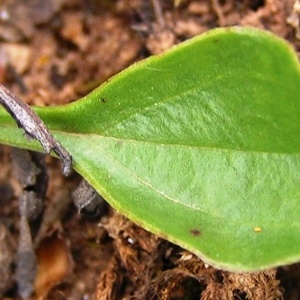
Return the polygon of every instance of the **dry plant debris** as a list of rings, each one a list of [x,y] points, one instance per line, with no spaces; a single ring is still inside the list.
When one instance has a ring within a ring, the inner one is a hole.
[[[66,277],[72,273],[73,266],[73,262],[68,245],[66,239],[57,235],[55,232],[52,236],[44,238],[41,242],[36,252],[37,254],[38,266],[37,273],[35,279],[34,285],[35,293],[37,299],[47,299],[48,294],[52,288],[62,282]]]
[[[13,285],[13,276],[14,278],[13,271],[13,265],[14,261],[15,249],[14,241],[11,235],[11,234],[5,225],[0,223],[0,275],[2,280],[0,282],[0,295],[4,295]]]

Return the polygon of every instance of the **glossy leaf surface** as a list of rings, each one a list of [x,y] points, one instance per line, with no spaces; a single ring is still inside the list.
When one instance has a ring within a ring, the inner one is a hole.
[[[148,59],[125,70],[79,101],[62,107],[35,108],[54,135],[73,156],[75,169],[93,185],[113,207],[147,229],[196,253],[207,262],[221,268],[238,271],[251,271],[300,261],[300,78],[299,65],[296,55],[287,43],[269,33],[249,28],[229,28],[214,30],[186,42],[161,55]],[[1,109],[0,114],[0,142],[42,151],[37,142],[28,142],[9,116]]]

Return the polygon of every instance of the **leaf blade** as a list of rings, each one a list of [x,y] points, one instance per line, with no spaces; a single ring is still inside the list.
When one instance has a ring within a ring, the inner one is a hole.
[[[300,148],[299,129],[300,95],[299,91],[300,81],[299,63],[294,52],[286,43],[270,34],[252,29],[231,28],[216,30],[187,42],[160,56],[151,58],[124,71],[80,101],[64,107],[36,109],[55,136],[73,156],[76,169],[117,209],[147,229],[164,237],[198,254],[206,261],[218,267],[238,271],[253,271],[300,260],[300,238],[298,234],[300,225],[299,184]]]

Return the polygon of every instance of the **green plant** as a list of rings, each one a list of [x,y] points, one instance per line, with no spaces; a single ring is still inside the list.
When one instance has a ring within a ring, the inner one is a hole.
[[[73,157],[74,167],[113,207],[145,228],[199,255],[205,261],[217,267],[235,271],[252,271],[300,261],[300,117],[300,79],[299,62],[292,48],[284,41],[267,32],[254,29],[234,27],[214,30],[179,45],[161,55],[150,58],[131,67],[109,80],[83,99],[68,105],[56,107],[33,108],[56,138]],[[0,143],[42,151],[37,141],[30,142],[24,137],[11,118],[4,110],[0,110]]]

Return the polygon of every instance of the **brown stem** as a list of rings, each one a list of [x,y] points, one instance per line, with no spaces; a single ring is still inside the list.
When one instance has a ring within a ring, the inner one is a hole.
[[[31,138],[37,139],[40,142],[46,153],[50,153],[52,149],[62,160],[63,164],[63,172],[66,176],[71,173],[72,163],[72,157],[62,145],[58,142],[55,139],[49,131],[44,123],[34,112],[29,105],[24,102],[3,85],[0,83],[0,102],[7,111],[14,119],[18,125],[20,127],[24,129],[26,134]]]

